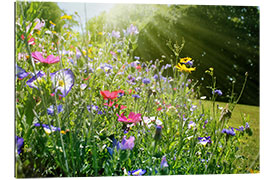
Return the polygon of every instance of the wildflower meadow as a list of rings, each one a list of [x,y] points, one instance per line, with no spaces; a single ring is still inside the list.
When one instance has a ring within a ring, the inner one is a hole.
[[[205,76],[210,79],[207,86],[210,96],[205,96],[199,92],[198,79],[189,77],[201,68],[191,54],[184,56],[180,53],[188,41],[167,41],[172,56],[163,56],[157,59],[150,59],[143,61],[135,54],[135,50],[139,45],[140,26],[135,23],[126,24],[125,28],[114,27],[113,31],[92,31],[82,28],[81,34],[71,28],[77,23],[74,19],[80,19],[79,13],[71,14],[63,13],[58,17],[57,22],[52,19],[43,19],[40,15],[42,8],[41,3],[23,2],[16,2],[15,37],[16,50],[15,59],[15,172],[16,178],[37,177],[77,177],[100,176],[141,176],[170,175],[211,174],[235,174],[250,173],[250,169],[258,173],[259,168],[246,163],[248,159],[241,149],[243,139],[255,136],[248,116],[242,116],[241,125],[231,126],[231,117],[244,91],[249,74],[242,74],[243,80],[239,91],[232,94],[222,108],[216,100],[226,94],[219,88],[216,69],[210,66],[202,70]],[[205,105],[206,97],[210,106]]]

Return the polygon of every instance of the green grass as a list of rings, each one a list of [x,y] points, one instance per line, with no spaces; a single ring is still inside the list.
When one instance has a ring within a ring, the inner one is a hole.
[[[229,121],[229,125],[233,127],[238,127],[243,124],[243,118],[246,118],[253,132],[253,136],[243,136],[241,140],[242,144],[239,148],[239,154],[241,154],[248,160],[241,163],[245,163],[241,166],[246,168],[249,173],[250,169],[255,170],[259,170],[260,168],[259,163],[260,163],[259,159],[260,145],[260,123],[259,114],[260,110],[259,106],[254,106],[238,104],[233,110],[231,119]],[[210,101],[201,101],[205,108],[213,109],[212,108],[212,102]],[[219,106],[224,107],[225,107],[226,103],[220,102],[216,102]]]

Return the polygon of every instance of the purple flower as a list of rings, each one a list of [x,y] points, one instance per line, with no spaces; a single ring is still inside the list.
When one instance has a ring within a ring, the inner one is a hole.
[[[94,105],[89,106],[88,104],[87,109],[90,113],[92,111],[90,110],[97,111],[98,111],[98,106]]]
[[[205,127],[205,126],[208,122],[208,120],[205,120],[203,127],[204,129]]]
[[[250,127],[248,122],[246,122],[245,127],[245,129],[249,129]]]
[[[158,75],[156,74],[152,77],[156,80],[158,80]]]
[[[140,98],[140,95],[134,94],[131,96],[134,97],[136,99]]]
[[[60,96],[65,97],[70,91],[74,84],[74,76],[73,72],[69,69],[63,69],[61,70],[60,70],[50,74],[53,86],[54,90],[55,88],[55,93],[57,93],[57,91],[60,91]]]
[[[16,65],[16,74],[19,79],[23,79],[28,76],[29,73],[28,73],[22,68]]]
[[[80,86],[81,90],[83,90],[88,86],[85,84],[81,84]]]
[[[151,83],[150,79],[146,78],[145,78],[141,81],[145,84],[150,84]]]
[[[196,105],[192,105],[190,108],[190,111],[194,111],[197,107]]]
[[[47,107],[47,111],[48,115],[52,115],[50,116],[54,115],[54,105],[51,105],[48,109]],[[57,106],[57,109],[58,113],[62,112],[63,110],[63,104],[62,106],[61,104]]]
[[[96,114],[101,115],[103,114],[103,112],[98,110],[98,113]]]
[[[191,66],[193,65],[193,61],[189,61],[185,63],[183,63]]]
[[[101,69],[106,73],[110,73],[113,68],[113,66],[109,64],[105,63],[103,64],[102,64],[96,69]]]
[[[124,136],[121,143],[118,143],[117,147],[118,146],[117,150],[118,149],[124,150],[128,149],[132,150],[134,146],[134,142],[135,138],[134,136],[130,136],[130,138],[128,139],[126,139],[126,136]]]
[[[162,167],[160,168],[168,167],[169,166],[166,159],[166,156],[163,156],[161,162],[160,166]]]
[[[34,76],[27,81],[26,83],[29,87],[33,88],[37,88],[38,90],[38,84],[37,82],[41,83],[44,79],[41,77],[45,76],[45,73],[43,71],[39,71],[36,75],[37,76]]]
[[[43,27],[45,26],[45,21],[44,20],[40,21],[40,19],[36,19],[35,23],[36,23],[35,27],[33,28],[39,30]]]
[[[76,58],[79,59],[80,58],[82,54],[81,53],[77,48],[76,51]]]
[[[185,117],[185,114],[183,114],[183,121],[186,121],[188,118]]]
[[[226,133],[226,134],[231,136],[235,136],[235,132],[234,132],[233,128],[228,128],[230,129],[224,129],[220,132],[225,133]]]
[[[210,143],[208,144],[212,143],[211,138],[211,136],[207,136],[209,137],[198,137],[198,140],[200,140],[199,143],[205,146],[206,146],[207,143]]]
[[[222,91],[217,89],[218,90],[216,90],[213,92],[211,93],[216,94],[220,96],[222,95]]]
[[[165,69],[172,67],[171,66],[171,64],[166,64]]]
[[[21,137],[16,136],[16,142],[17,148],[17,152],[19,155],[22,151],[22,148],[24,143],[24,139]]]
[[[113,30],[111,34],[111,36],[116,38],[120,38],[120,32],[119,31],[115,31]]]
[[[128,36],[130,33],[130,35],[134,34],[138,34],[139,32],[137,28],[137,27],[132,24],[131,24],[129,28],[128,27],[126,32]]]
[[[191,129],[195,127],[196,125],[196,123],[192,121],[190,121],[188,125],[188,129]]]
[[[244,127],[243,126],[239,126],[238,130],[237,128],[234,128],[238,131],[244,131]]]
[[[139,176],[140,176],[146,173],[146,170],[140,169],[136,169],[138,170],[128,171],[128,175]]]
[[[136,56],[134,56],[134,59],[139,60],[140,60],[140,57]]]
[[[55,127],[51,125],[52,126],[46,125],[48,124],[43,124],[37,123],[33,125],[36,127],[38,127],[42,126],[44,130],[47,134],[51,134],[51,132],[60,131],[62,130],[58,127]]]
[[[208,160],[203,159],[199,158],[199,159],[201,163],[206,163],[204,162],[208,163]]]

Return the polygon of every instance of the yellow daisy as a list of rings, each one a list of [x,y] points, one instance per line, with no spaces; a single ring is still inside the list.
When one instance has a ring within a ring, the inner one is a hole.
[[[73,17],[66,14],[65,15],[60,17],[61,21],[62,19],[66,19],[71,20],[72,18]]]

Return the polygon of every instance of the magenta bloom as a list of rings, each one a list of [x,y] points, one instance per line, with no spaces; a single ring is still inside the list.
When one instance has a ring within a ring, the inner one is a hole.
[[[121,150],[125,150],[128,149],[132,150],[134,146],[134,142],[135,138],[134,136],[130,136],[130,138],[128,139],[126,139],[126,136],[124,136],[121,143],[118,144],[118,146]]]
[[[43,62],[41,63],[51,64],[56,63],[60,61],[60,59],[57,55],[56,58],[54,55],[50,55],[45,59],[42,54],[41,52],[36,52],[38,51],[32,53],[32,57],[38,61]]]
[[[141,114],[137,113],[139,114],[135,114],[134,112],[130,112],[129,116],[127,117],[126,118],[123,112],[120,117],[117,113],[116,115],[118,116],[118,121],[126,123],[136,123],[140,121],[141,121]]]

